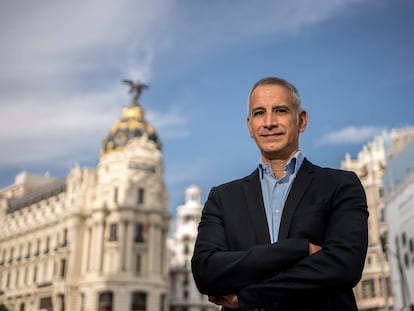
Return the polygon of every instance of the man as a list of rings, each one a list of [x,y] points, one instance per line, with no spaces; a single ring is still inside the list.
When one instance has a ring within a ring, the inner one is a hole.
[[[209,296],[210,301],[223,306],[222,310],[320,310],[339,311],[357,310],[352,290],[360,279],[364,264],[367,246],[367,221],[368,215],[365,194],[360,182],[355,173],[319,167],[308,161],[299,150],[299,134],[305,131],[308,119],[306,111],[302,109],[299,94],[292,84],[283,79],[271,77],[258,81],[250,91],[247,126],[261,153],[261,158],[258,168],[249,176],[212,188],[204,207],[200,223],[192,261],[193,276],[200,292]]]

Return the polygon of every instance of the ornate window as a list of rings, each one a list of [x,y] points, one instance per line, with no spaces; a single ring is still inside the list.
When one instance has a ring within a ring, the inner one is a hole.
[[[117,241],[117,225],[116,223],[112,223],[110,224],[109,233],[109,241]]]
[[[144,200],[145,198],[144,197],[145,193],[144,188],[139,188],[137,192],[137,203],[139,204],[143,204],[145,200]]]
[[[51,297],[42,297],[44,298],[40,298],[39,308],[41,309],[45,309],[49,311],[53,310],[53,306],[52,299]]]
[[[160,311],[164,311],[165,310],[166,296],[165,294],[161,294],[160,297]]]
[[[366,298],[375,297],[374,282],[374,280],[373,279],[369,279],[367,280],[363,280],[362,283],[362,294],[363,298]]]
[[[102,292],[99,294],[98,311],[112,311],[113,301],[113,293],[110,291],[105,291],[107,292]]]
[[[142,223],[135,223],[134,238],[134,242],[144,242],[143,233],[143,227],[144,227]]]
[[[146,311],[146,302],[147,294],[144,292],[135,291],[133,292],[132,293],[131,302],[131,306],[130,311]]]

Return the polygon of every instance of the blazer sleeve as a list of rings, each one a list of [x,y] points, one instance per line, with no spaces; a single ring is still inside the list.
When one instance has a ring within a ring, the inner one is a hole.
[[[368,212],[364,190],[357,176],[351,172],[340,171],[338,176],[341,181],[339,186],[330,185],[335,187],[331,201],[331,209],[322,250],[302,260],[284,271],[275,274],[270,278],[243,288],[237,294],[239,301],[242,310],[248,310],[252,307],[257,308],[258,302],[264,308],[280,303],[289,304],[294,302],[288,300],[297,300],[302,295],[309,295],[309,293],[328,293],[333,290],[352,289],[360,279],[364,265],[368,241]]]
[[[309,255],[308,239],[288,239],[272,244],[266,244],[254,246],[246,250],[240,251],[231,250],[228,244],[226,235],[225,224],[223,220],[223,213],[217,188],[213,188],[204,207],[200,223],[198,229],[198,234],[192,259],[192,271],[196,285],[201,293],[211,295],[219,295],[234,294],[242,288],[265,279],[296,263],[301,259]],[[239,226],[239,232],[234,232],[234,234],[242,235],[244,228]]]

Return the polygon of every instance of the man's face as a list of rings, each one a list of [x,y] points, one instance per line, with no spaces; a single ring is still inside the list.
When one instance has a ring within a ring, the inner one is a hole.
[[[276,159],[287,160],[299,149],[299,133],[305,130],[307,122],[307,114],[304,110],[298,116],[292,104],[292,99],[288,90],[282,86],[269,84],[258,86],[253,92],[250,99],[249,110],[249,116],[247,119],[247,125],[251,136],[255,141],[261,152],[263,160],[274,160]]]

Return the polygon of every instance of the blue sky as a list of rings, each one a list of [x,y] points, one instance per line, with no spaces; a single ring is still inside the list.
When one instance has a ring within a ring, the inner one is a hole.
[[[249,174],[257,165],[259,154],[245,127],[247,95],[253,83],[264,76],[281,76],[296,84],[310,118],[307,130],[301,137],[301,149],[309,160],[322,166],[338,167],[348,151],[354,158],[363,146],[384,130],[414,125],[414,0],[372,0],[220,1],[164,0],[142,1],[125,0],[111,1],[17,1],[0,1],[0,69],[0,188],[13,184],[16,173],[25,170],[61,177],[67,175],[75,163],[94,167],[98,163],[102,140],[112,126],[121,116],[121,109],[131,101],[127,86],[120,82],[125,78],[138,80],[151,86],[140,98],[147,119],[156,129],[163,143],[165,177],[170,197],[170,210],[183,203],[185,188],[195,183],[203,189],[204,200],[212,186]]]

